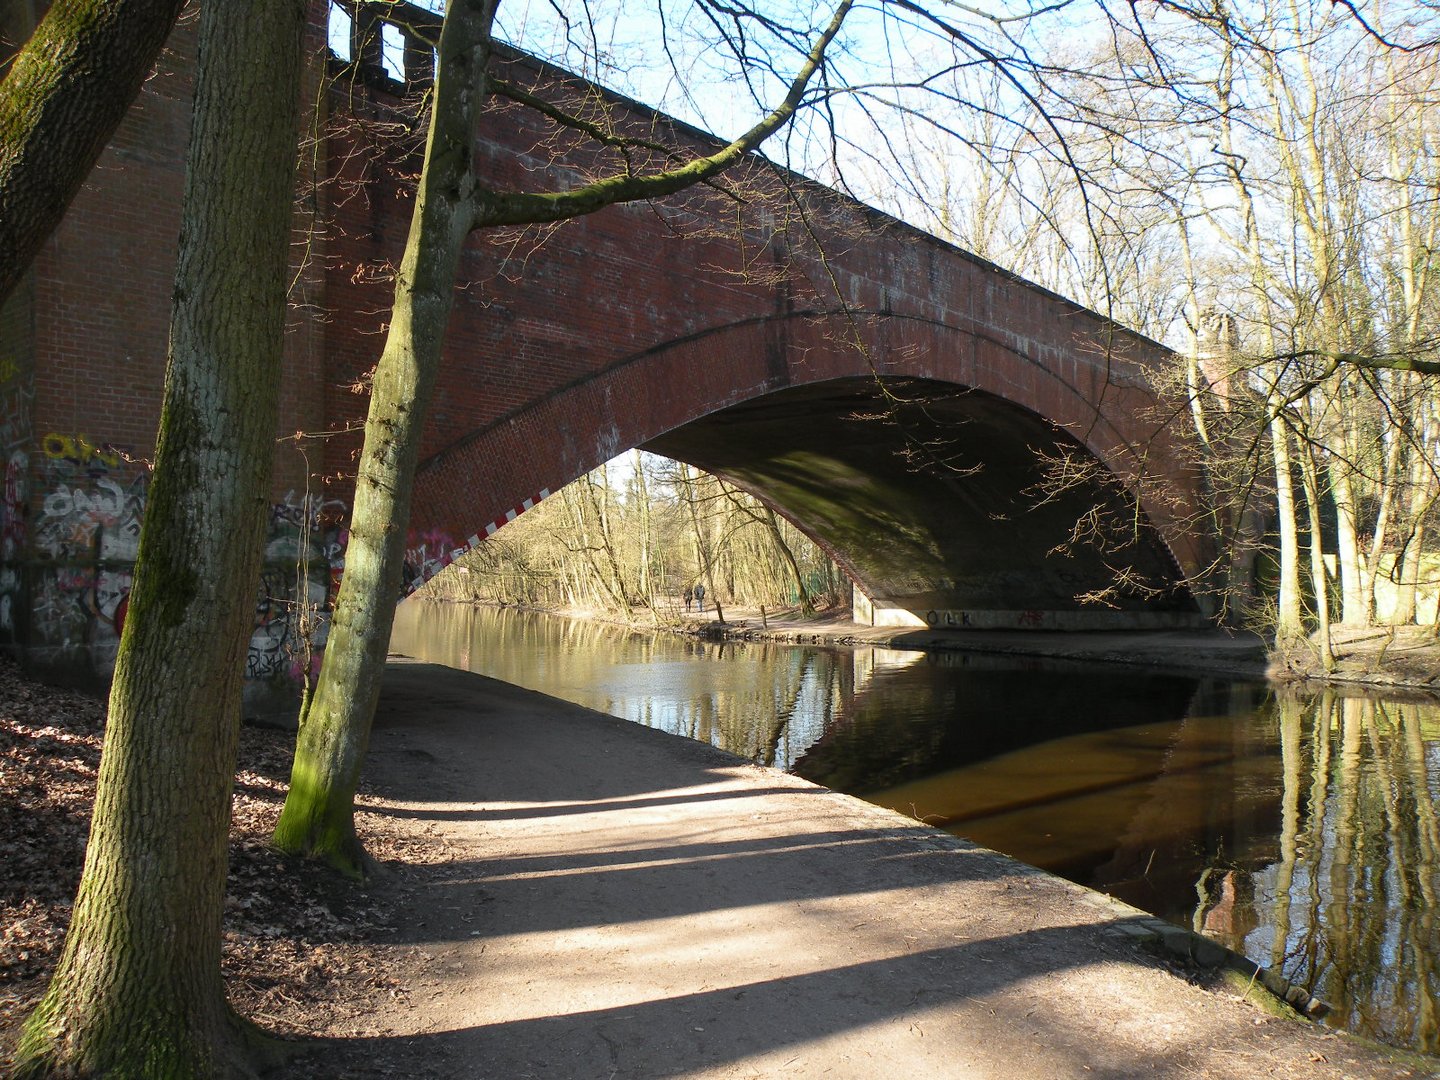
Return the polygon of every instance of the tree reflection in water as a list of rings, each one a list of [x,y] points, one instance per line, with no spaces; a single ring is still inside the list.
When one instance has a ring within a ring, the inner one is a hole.
[[[1440,1052],[1440,1024],[1436,898],[1440,832],[1436,815],[1437,706],[1324,693],[1311,697],[1283,690],[1271,704],[1282,756],[1282,796],[1278,859],[1251,870],[1208,866],[1200,877],[1194,924],[1234,949],[1278,970],[1333,1006],[1332,1023],[1399,1045]]]

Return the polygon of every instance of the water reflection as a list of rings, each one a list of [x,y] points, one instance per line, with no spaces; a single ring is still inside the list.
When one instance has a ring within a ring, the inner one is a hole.
[[[744,643],[708,642],[673,635],[646,633],[599,622],[571,620],[517,610],[412,601],[399,607],[391,647],[418,658],[474,671],[652,727],[703,741],[764,764],[786,768],[830,725],[839,703],[852,697],[856,671],[847,654]]]
[[[1196,916],[1233,947],[1264,958],[1335,1006],[1338,1022],[1400,1045],[1440,1050],[1440,977],[1436,976],[1440,942],[1435,913],[1440,843],[1435,806],[1440,760],[1440,719],[1434,706],[1324,693],[1307,699],[1294,694],[1279,694],[1271,709],[1282,761],[1280,838],[1274,859],[1249,870],[1237,892],[1238,921],[1211,917],[1226,901],[1202,890]]]
[[[473,670],[717,746],[900,810],[1203,932],[1283,974],[1334,1006],[1333,1022],[1400,1046],[1440,1052],[1440,931],[1436,924],[1440,707],[1333,694],[1272,694],[1252,684],[1083,665],[877,649],[837,650],[696,641],[520,612],[412,602],[401,606],[393,647],[421,658]]]

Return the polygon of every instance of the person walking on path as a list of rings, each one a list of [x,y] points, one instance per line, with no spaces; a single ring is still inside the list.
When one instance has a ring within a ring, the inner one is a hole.
[[[696,604],[696,610],[702,614],[704,610],[704,605],[705,587],[703,583],[697,583],[694,589],[694,596]]]

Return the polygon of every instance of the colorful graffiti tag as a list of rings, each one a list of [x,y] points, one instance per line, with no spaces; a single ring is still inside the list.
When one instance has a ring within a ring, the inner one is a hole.
[[[412,529],[408,537],[404,568],[404,587],[406,594],[422,584],[452,562],[463,549],[457,550],[457,543],[450,535],[437,529],[419,533]]]
[[[86,436],[49,433],[39,440],[40,454],[35,460],[38,505],[28,537],[20,538],[16,551],[28,549],[32,564],[29,587],[29,634],[32,644],[66,652],[84,653],[93,672],[106,677],[113,667],[128,601],[148,485],[148,473],[116,447],[96,444]],[[22,508],[29,502],[23,489],[16,494]],[[7,568],[13,570],[14,553],[6,554]],[[22,480],[26,464],[15,461]]]
[[[53,462],[62,463],[93,477],[105,476],[121,465],[126,456],[124,451],[110,444],[96,445],[84,435],[66,435],[50,432],[41,439],[41,448],[46,458]]]
[[[328,632],[329,617],[344,565],[346,507],[341,501],[304,496],[297,497],[293,491],[272,505],[265,555],[265,567],[257,594],[255,627],[250,640],[245,673],[249,680],[283,679],[297,682],[303,677],[316,675]]]
[[[29,461],[28,449],[32,438],[31,415],[33,390],[30,366],[9,355],[0,356],[0,448],[6,456],[6,468],[4,498],[0,508],[0,636],[11,639],[16,632],[17,612],[22,600],[20,578],[13,565],[25,548]]]
[[[149,472],[120,448],[79,435],[51,433],[39,440],[39,454],[12,451],[7,465],[0,531],[0,631],[17,632],[23,591],[28,645],[104,679],[112,672],[126,613],[148,490]],[[257,590],[255,627],[250,639],[245,671],[247,679],[294,682],[317,669],[328,629],[328,617],[344,566],[346,506],[340,501],[290,493],[272,505],[268,521],[263,574]],[[34,516],[27,531],[27,509]]]

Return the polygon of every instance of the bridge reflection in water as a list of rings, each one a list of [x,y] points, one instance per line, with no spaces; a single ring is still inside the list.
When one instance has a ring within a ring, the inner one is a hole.
[[[523,612],[410,601],[400,607],[392,648],[418,658],[481,673],[713,745],[899,810],[1203,932],[1307,988],[1332,1006],[1331,1023],[1400,1046],[1440,1053],[1440,820],[1440,706],[1333,694],[1273,694],[1254,684],[1111,667],[985,656],[707,642]]]

